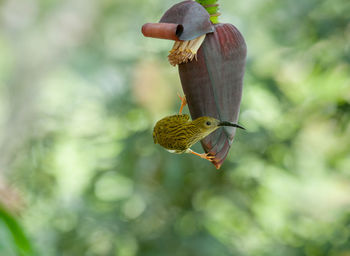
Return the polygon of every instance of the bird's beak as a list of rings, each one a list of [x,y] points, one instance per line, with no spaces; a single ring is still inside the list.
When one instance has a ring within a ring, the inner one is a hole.
[[[242,129],[246,130],[245,129],[245,128],[237,124],[225,121],[221,121],[218,125],[219,126],[229,126],[236,127]]]

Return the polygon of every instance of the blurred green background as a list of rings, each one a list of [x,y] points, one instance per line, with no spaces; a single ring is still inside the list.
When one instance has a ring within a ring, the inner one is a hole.
[[[350,256],[350,2],[346,0],[250,0],[242,1],[220,0],[222,14],[220,21],[234,24],[244,35],[249,48],[240,121],[249,131],[239,131],[227,159],[219,171],[210,163],[194,156],[170,154],[158,145],[153,145],[152,130],[156,120],[176,112],[180,104],[175,92],[182,92],[177,69],[169,65],[166,57],[173,43],[169,41],[144,38],[140,31],[142,23],[158,21],[164,11],[177,1],[165,0],[2,0],[0,6],[0,256],[106,255],[129,256],[198,255],[202,256],[241,255],[311,255]],[[202,152],[198,144],[195,149]]]

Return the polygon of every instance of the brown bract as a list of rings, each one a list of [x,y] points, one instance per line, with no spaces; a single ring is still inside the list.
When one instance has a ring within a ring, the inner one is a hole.
[[[180,40],[184,40],[185,41],[194,39],[200,36],[214,31],[213,25],[210,21],[210,16],[203,6],[198,3],[194,1],[184,1],[176,4],[166,11],[160,20],[160,23],[170,23],[179,24],[183,26],[183,32],[178,36]]]

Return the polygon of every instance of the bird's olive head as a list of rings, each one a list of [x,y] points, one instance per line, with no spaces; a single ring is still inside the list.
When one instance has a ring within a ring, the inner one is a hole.
[[[220,121],[214,118],[206,116],[204,116],[198,118],[193,121],[196,127],[202,132],[208,134],[214,131],[219,128],[219,125]]]
[[[197,118],[193,121],[202,133],[209,134],[222,126],[229,126],[244,129],[246,129],[237,124],[226,121],[221,121],[217,119],[211,117],[205,116]]]

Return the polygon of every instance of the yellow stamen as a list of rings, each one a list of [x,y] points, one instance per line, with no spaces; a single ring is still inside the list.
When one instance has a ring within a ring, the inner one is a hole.
[[[205,38],[205,34],[192,40],[184,41],[177,41],[175,42],[173,47],[168,56],[168,59],[171,65],[175,66],[175,65],[183,63],[186,63],[193,60],[195,58],[197,61],[197,52],[203,42]]]
[[[170,52],[170,53],[176,51],[179,47],[181,43],[181,41],[175,41],[174,45],[171,51]]]

